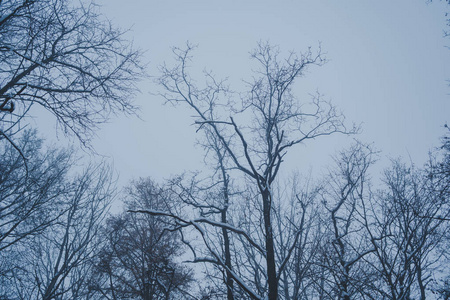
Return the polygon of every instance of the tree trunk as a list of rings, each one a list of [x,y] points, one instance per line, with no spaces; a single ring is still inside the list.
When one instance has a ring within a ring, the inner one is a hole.
[[[228,269],[231,270],[231,260],[230,247],[230,243],[228,234],[227,229],[223,228],[222,227],[222,232],[224,240],[225,260],[225,264]],[[227,269],[226,271],[226,276],[227,296],[227,300],[234,300],[233,291],[233,280],[231,275],[229,271]],[[222,223],[226,223],[226,207],[222,212]]]
[[[222,232],[224,240],[225,264],[227,268],[226,273],[227,298],[227,300],[234,300],[233,291],[233,279],[231,274],[229,270],[232,270],[231,259],[230,242],[227,229],[222,226]],[[220,168],[222,173],[223,181],[223,188],[224,206],[221,212],[221,222],[225,224],[227,223],[227,213],[229,205],[229,196],[228,189],[229,183],[227,174],[225,168],[223,164],[223,157],[220,151],[217,152],[219,158]]]
[[[266,251],[267,259],[266,257],[267,267],[268,289],[269,289],[268,298],[270,300],[278,300],[278,284],[276,271],[275,254],[274,247],[273,232],[271,220],[271,195],[269,191],[266,187],[262,193],[263,203],[263,207],[264,221],[265,233]]]

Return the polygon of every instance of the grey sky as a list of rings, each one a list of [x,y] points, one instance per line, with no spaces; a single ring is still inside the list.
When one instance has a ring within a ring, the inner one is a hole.
[[[426,0],[365,1],[361,0],[343,1],[295,1],[291,0],[271,1],[261,0],[237,1],[127,0],[98,0],[102,11],[114,24],[124,28],[132,28],[128,35],[137,47],[147,50],[145,59],[149,62],[149,75],[157,75],[157,66],[166,61],[170,64],[172,60],[170,47],[183,45],[187,40],[200,46],[194,53],[194,68],[201,71],[205,67],[220,77],[229,77],[232,90],[242,88],[241,79],[250,78],[250,66],[249,53],[260,39],[280,46],[283,53],[293,50],[300,52],[311,46],[314,51],[320,43],[329,61],[325,66],[310,68],[305,77],[296,82],[297,95],[306,101],[310,99],[308,94],[317,90],[341,108],[350,122],[362,123],[363,133],[356,138],[374,144],[384,157],[410,156],[412,160],[420,164],[425,161],[428,149],[439,144],[438,139],[444,132],[442,126],[448,121],[450,89],[445,81],[450,78],[450,50],[445,47],[449,40],[442,37],[445,26],[445,4],[437,2],[427,6]],[[189,112],[180,107],[163,106],[163,99],[150,93],[159,88],[149,80],[141,83],[142,92],[135,101],[142,107],[141,119],[120,117],[105,125],[94,142],[94,148],[101,154],[111,157],[121,177],[121,185],[138,176],[151,176],[159,180],[183,171],[201,168],[202,151],[194,146],[196,135]],[[287,160],[288,168],[322,168],[329,160],[329,156],[353,139],[335,135],[296,149]]]

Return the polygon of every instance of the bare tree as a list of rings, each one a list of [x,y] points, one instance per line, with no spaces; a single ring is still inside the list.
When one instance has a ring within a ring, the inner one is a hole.
[[[27,123],[31,107],[37,105],[53,115],[65,133],[75,135],[82,144],[89,147],[90,139],[100,124],[116,113],[133,113],[137,110],[131,98],[137,90],[135,82],[145,75],[139,61],[140,55],[124,38],[124,32],[116,29],[99,14],[95,5],[88,1],[75,2],[68,0],[1,0],[0,5],[0,145],[2,153],[0,160],[0,254],[5,259],[1,265],[0,279],[9,285],[1,285],[0,292],[6,294],[13,290],[22,298],[60,298],[70,294],[72,298],[76,298],[76,287],[80,288],[79,279],[86,265],[85,261],[92,253],[91,246],[106,206],[99,203],[109,197],[100,189],[105,188],[109,179],[99,167],[87,172],[75,182],[68,181],[67,173],[73,163],[72,150],[45,149],[35,135],[28,131],[20,133]],[[38,249],[44,256],[25,265],[23,251],[30,243],[35,243],[30,254],[39,258]],[[32,281],[27,277],[34,266]],[[82,212],[86,218],[81,220]]]
[[[446,221],[443,225],[447,228],[443,243],[441,246],[444,256],[444,263],[449,266],[450,260],[450,232],[449,227],[450,217],[448,213],[450,210],[450,129],[446,124],[445,127],[446,131],[441,140],[442,144],[430,157],[430,159],[426,167],[426,171],[428,175],[429,183],[428,188],[441,199],[441,204],[440,211],[434,218],[441,221]],[[439,295],[439,299],[450,299],[450,275],[445,273],[441,278],[434,278],[430,288],[434,294]],[[421,214],[422,212],[417,213]]]
[[[440,198],[448,204],[450,197],[450,128],[445,124],[446,134],[441,138],[442,145],[435,151],[430,155],[430,159],[426,166],[426,172],[428,172],[429,180],[429,188],[432,188],[433,192],[438,194]],[[439,216],[441,219],[446,217],[444,216]],[[445,209],[441,211],[445,211]]]
[[[66,185],[66,175],[71,166],[73,158],[70,151],[44,148],[42,140],[37,137],[35,131],[24,131],[17,143],[24,154],[33,159],[28,162],[28,177],[25,176],[26,170],[25,163],[11,144],[0,144],[1,153],[0,158],[0,253],[22,240],[40,233],[55,221],[62,214],[57,211],[52,211],[52,207],[60,202],[61,197],[68,193]]]
[[[160,69],[162,73],[159,82],[166,91],[161,95],[169,102],[186,104],[195,114],[195,122],[198,126],[198,130],[207,129],[219,142],[229,160],[229,167],[249,180],[258,192],[262,210],[262,235],[264,239],[263,245],[259,245],[237,228],[233,230],[237,234],[248,237],[247,242],[260,251],[264,259],[265,291],[261,294],[253,290],[236,273],[232,277],[244,291],[253,299],[261,299],[266,292],[271,300],[278,298],[279,275],[286,265],[276,260],[272,216],[273,203],[272,184],[277,177],[284,158],[290,148],[311,139],[330,134],[355,132],[356,128],[347,130],[343,122],[344,118],[329,102],[324,102],[320,96],[315,97],[309,105],[302,105],[292,92],[293,83],[300,77],[308,66],[322,64],[324,60],[320,52],[314,54],[310,51],[299,56],[292,52],[285,60],[280,60],[278,49],[267,44],[260,43],[252,53],[252,57],[260,66],[253,81],[249,84],[249,92],[243,97],[238,105],[232,101],[224,102],[223,96],[230,92],[224,82],[216,80],[211,73],[206,73],[206,86],[202,88],[198,87],[187,72],[192,48],[189,44],[185,50],[175,48],[176,65],[172,68],[164,66]],[[213,226],[230,229],[232,227],[223,223],[209,222]],[[239,119],[251,116],[251,123],[239,125]],[[177,220],[182,223],[187,222],[182,226],[193,225],[191,220]],[[221,262],[221,267],[228,271],[225,263]],[[208,224],[207,220],[202,219],[201,223]],[[213,261],[218,261],[216,253]]]
[[[86,280],[90,270],[90,260],[98,253],[99,231],[114,194],[110,169],[106,165],[102,164],[97,166],[90,166],[79,176],[73,180],[69,187],[70,191],[63,203],[59,208],[64,213],[44,234],[40,235],[30,243],[30,253],[27,258],[30,267],[29,274],[33,281],[31,287],[33,291],[32,298],[45,300],[58,299],[80,299],[86,292]]]
[[[369,266],[365,260],[366,256],[371,254],[374,250],[367,236],[364,231],[363,204],[370,196],[369,188],[368,169],[374,162],[374,153],[371,148],[358,142],[346,151],[342,151],[335,161],[337,166],[336,170],[331,170],[324,185],[322,195],[322,201],[327,212],[325,221],[326,227],[325,235],[322,245],[320,264],[325,267],[329,276],[326,280],[330,287],[327,293],[334,299],[348,300],[353,299],[364,299],[373,292],[370,290],[372,278],[368,272]]]
[[[176,259],[182,252],[182,244],[177,233],[165,231],[164,224],[159,217],[141,214],[131,214],[126,212],[115,216],[111,216],[106,223],[106,227],[103,232],[105,236],[103,246],[94,269],[89,285],[91,292],[91,297],[105,299],[141,299],[145,300],[156,299],[191,299],[189,292],[189,286],[193,279],[191,270],[177,263]],[[125,209],[150,209],[164,211],[168,205],[165,191],[157,186],[151,179],[147,178],[133,182],[127,189],[127,199]]]
[[[205,149],[211,156],[214,172],[212,177],[208,182],[209,186],[201,188],[206,192],[201,196],[198,194],[190,199],[196,200],[195,204],[191,201],[185,202],[190,205],[200,210],[200,214],[204,216],[208,216],[213,220],[219,221],[223,224],[231,224],[229,215],[232,199],[235,193],[232,190],[232,184],[227,166],[227,155],[226,150],[222,144],[212,132],[205,130],[206,141],[203,145]],[[235,293],[234,281],[232,273],[234,269],[232,262],[231,248],[232,246],[232,238],[226,226],[214,228],[220,231],[214,234],[220,237],[216,243],[221,245],[220,249],[222,261],[215,261],[215,265],[223,272],[223,281],[226,287],[227,300],[231,300],[235,299],[234,293]],[[221,270],[222,264],[224,262],[225,268]],[[197,259],[197,262],[202,261]],[[203,202],[196,202],[202,200]]]
[[[365,223],[374,251],[376,258],[373,265],[380,279],[378,293],[386,299],[410,299],[415,298],[426,299],[427,287],[430,282],[430,275],[439,270],[442,254],[441,243],[445,241],[446,223],[443,219],[449,214],[447,200],[443,199],[440,194],[435,192],[430,176],[426,175],[422,170],[407,167],[396,160],[390,169],[386,171],[385,176],[386,190],[379,193],[376,198],[376,203],[371,203],[366,210]]]
[[[320,224],[319,198],[320,186],[313,183],[310,174],[308,177],[302,178],[298,175],[293,176],[289,186],[280,191],[280,187],[275,186],[273,190],[277,191],[274,198],[276,200],[273,208],[274,224],[274,228],[277,233],[275,237],[277,259],[285,265],[279,275],[280,285],[280,298],[288,300],[310,298],[310,295],[314,288],[316,280],[315,267],[322,239],[322,235]]]
[[[83,282],[88,272],[88,260],[92,258],[95,251],[95,242],[102,219],[112,198],[111,174],[105,165],[91,166],[80,176],[72,177],[73,171],[74,155],[72,150],[58,150],[43,147],[43,141],[37,138],[35,131],[24,131],[18,143],[24,153],[32,158],[28,162],[28,176],[24,175],[25,164],[11,144],[2,144],[4,151],[1,156],[0,227],[1,238],[0,243],[0,256],[2,261],[0,273],[0,296],[9,299],[77,299],[83,288]]]
[[[116,29],[105,19],[99,15],[93,3],[81,1],[77,4],[68,0],[0,0],[0,140],[6,140],[19,150],[12,136],[20,127],[16,126],[29,114],[31,106],[38,105],[53,114],[65,132],[74,134],[86,146],[97,127],[113,113],[133,113],[136,108],[132,102],[132,97],[136,90],[135,82],[143,76],[143,70],[139,62],[140,53],[132,49],[129,43],[123,38],[124,32]]]
[[[73,161],[71,151],[45,148],[42,140],[38,138],[35,131],[23,131],[17,142],[24,154],[34,159],[28,162],[28,169],[16,149],[11,144],[5,143],[0,144],[1,153],[0,158],[0,262],[0,298],[8,299],[23,290],[21,283],[15,280],[24,270],[22,250],[26,249],[23,245],[35,237],[41,234],[61,216],[62,212],[56,209],[61,203],[61,199],[69,192],[66,187],[67,179],[67,174]],[[27,168],[29,176],[25,176]]]

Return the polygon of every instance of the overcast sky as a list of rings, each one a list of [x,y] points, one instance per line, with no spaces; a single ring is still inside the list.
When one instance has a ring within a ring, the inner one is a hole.
[[[425,161],[428,149],[438,145],[450,112],[449,98],[450,90],[446,81],[450,76],[450,50],[446,48],[450,40],[442,38],[445,27],[445,4],[438,2],[428,5],[425,0],[366,1],[362,0],[343,1],[245,0],[204,0],[198,1],[176,0],[98,0],[100,11],[120,28],[131,28],[128,37],[133,39],[136,47],[146,50],[145,60],[149,62],[148,74],[158,76],[157,66],[165,61],[172,62],[171,46],[183,46],[187,40],[198,45],[193,64],[198,70],[213,70],[218,77],[229,77],[231,88],[240,91],[242,80],[250,77],[249,53],[260,39],[279,46],[283,53],[293,50],[299,52],[305,51],[310,45],[314,50],[321,44],[329,62],[323,66],[310,68],[305,77],[298,80],[295,91],[301,100],[310,101],[309,95],[317,90],[331,100],[343,111],[350,122],[362,123],[362,133],[356,137],[365,142],[373,142],[376,148],[382,151],[382,158],[402,156],[420,164]],[[202,169],[202,150],[195,147],[196,134],[188,110],[165,105],[160,97],[152,95],[158,88],[150,79],[140,83],[142,92],[135,100],[141,108],[141,119],[120,117],[104,125],[93,145],[97,152],[110,158],[120,175],[120,185],[140,176],[150,176],[159,180],[186,170]],[[286,169],[322,169],[329,161],[329,156],[350,142],[353,137],[335,136],[322,139],[298,148],[287,158]]]

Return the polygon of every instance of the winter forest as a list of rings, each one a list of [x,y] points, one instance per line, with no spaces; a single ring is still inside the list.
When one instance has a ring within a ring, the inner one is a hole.
[[[186,10],[181,0],[178,8],[152,0],[147,8],[154,11],[149,20],[160,14],[169,29],[160,29],[166,37],[174,33],[175,44],[151,35],[158,28],[146,29],[148,44],[163,44],[164,56],[142,46],[137,7],[136,28],[111,14],[108,2],[83,0],[0,0],[0,300],[141,299],[235,300],[239,299],[298,300],[399,300],[450,299],[450,129],[447,125],[450,78],[431,72],[421,76],[414,66],[435,66],[448,71],[449,1],[406,1],[427,19],[431,13],[439,26],[433,27],[433,45],[428,45],[411,31],[405,38],[419,39],[411,54],[418,49],[444,49],[445,59],[431,55],[420,60],[410,59],[409,49],[401,55],[409,69],[398,83],[428,77],[440,87],[441,95],[410,81],[411,93],[396,83],[386,94],[404,95],[396,125],[391,127],[388,112],[379,114],[377,126],[390,125],[390,130],[379,133],[402,150],[404,138],[409,136],[414,149],[426,149],[416,161],[416,152],[384,154],[385,144],[378,145],[371,135],[371,119],[358,118],[388,107],[381,96],[377,104],[372,100],[384,83],[395,83],[394,76],[384,71],[374,75],[364,68],[352,76],[366,81],[365,94],[342,93],[349,103],[321,93],[321,85],[327,85],[327,65],[337,66],[340,55],[333,57],[333,43],[328,50],[326,38],[310,45],[301,42],[285,45],[262,29],[252,41],[232,66],[225,52],[248,43],[245,35],[235,44],[227,42],[236,36],[218,31],[211,22],[211,33],[229,44],[220,57],[202,49],[213,38],[195,34],[180,14],[196,22],[195,12],[209,11],[192,2],[192,10]],[[414,127],[421,117],[406,125],[417,95],[430,93],[419,108],[425,121],[437,125],[419,132]],[[279,3],[286,15],[313,3],[309,1],[283,1]],[[250,25],[252,16],[260,14],[269,19],[266,9],[251,8],[245,17]],[[349,3],[334,3],[334,13],[352,11]],[[364,19],[370,28],[371,16],[379,16],[377,3]],[[229,14],[239,15],[241,10],[214,2]],[[123,156],[113,158],[105,148],[123,149]],[[127,130],[128,122],[139,122],[142,131]],[[409,16],[398,16],[399,22],[423,23],[419,17],[404,22]],[[292,28],[285,31],[292,38],[297,23],[286,21]],[[368,61],[375,69],[384,67],[383,61]],[[352,70],[363,64],[353,57]],[[135,160],[145,173],[133,171]],[[121,6],[123,16],[133,1]],[[165,146],[172,139],[180,143],[172,147]],[[176,162],[181,169],[172,170],[169,164]],[[336,44],[352,44],[351,37]],[[307,81],[318,71],[317,82]],[[344,86],[344,78],[331,80]],[[357,26],[349,26],[358,38]],[[222,76],[221,67],[232,72]],[[390,47],[381,44],[374,52]],[[152,154],[161,146],[161,156]],[[284,24],[281,16],[274,23]],[[357,93],[359,80],[352,89]]]

